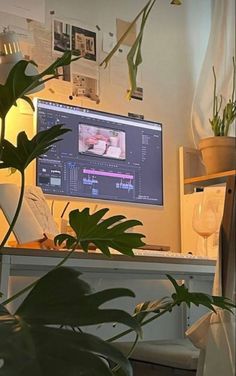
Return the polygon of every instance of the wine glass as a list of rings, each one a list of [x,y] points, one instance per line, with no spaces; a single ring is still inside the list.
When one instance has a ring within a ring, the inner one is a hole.
[[[214,208],[210,203],[211,202],[200,202],[195,205],[194,208],[192,222],[193,229],[204,239],[204,256],[208,256],[208,240],[209,236],[210,236],[217,231],[218,227],[218,219],[217,214]]]

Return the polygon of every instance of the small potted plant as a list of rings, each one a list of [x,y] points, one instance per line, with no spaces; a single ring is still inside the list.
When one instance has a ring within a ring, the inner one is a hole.
[[[236,111],[235,86],[236,70],[235,59],[233,57],[233,74],[232,93],[230,98],[223,107],[223,99],[222,95],[217,95],[216,90],[216,75],[214,67],[213,68],[214,81],[213,104],[213,114],[211,119],[209,119],[214,136],[200,140],[199,145],[199,149],[200,149],[207,174],[211,174],[236,169],[236,138],[228,135],[230,128],[234,125],[235,127]]]

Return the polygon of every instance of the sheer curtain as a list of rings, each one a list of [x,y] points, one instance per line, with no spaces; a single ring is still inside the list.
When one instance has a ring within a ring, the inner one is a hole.
[[[232,59],[235,54],[235,0],[212,0],[212,21],[210,34],[207,48],[200,75],[197,85],[192,107],[192,117],[191,121],[192,125],[192,132],[195,145],[196,147],[201,138],[213,136],[209,122],[209,118],[212,116],[213,93],[213,76],[212,67],[214,64],[217,78],[217,92],[227,99],[230,98],[232,91],[232,71],[233,67],[232,63]],[[233,129],[231,135],[235,135],[235,124]]]

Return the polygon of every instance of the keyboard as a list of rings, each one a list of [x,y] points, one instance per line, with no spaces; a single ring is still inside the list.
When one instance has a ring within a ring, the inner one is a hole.
[[[183,253],[168,251],[159,251],[145,250],[135,249],[134,252],[135,255],[140,256],[162,257],[180,258],[189,259],[211,259],[211,257],[196,255],[195,255],[188,253]]]
[[[195,260],[202,259],[212,259],[212,257],[203,256],[195,255],[188,253],[180,253],[168,251],[147,250],[142,249],[134,249],[133,251],[135,256],[139,256],[158,257],[164,257],[184,259],[197,259]],[[113,249],[110,249],[111,254],[114,254],[121,255],[121,253]],[[97,253],[101,253],[101,251],[99,250],[94,251]]]

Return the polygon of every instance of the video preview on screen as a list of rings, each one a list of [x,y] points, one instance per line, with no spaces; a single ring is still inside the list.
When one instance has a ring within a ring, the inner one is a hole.
[[[114,114],[46,100],[38,99],[36,105],[36,111],[35,118],[37,131],[45,130],[56,124],[63,124],[72,131],[63,135],[63,140],[55,144],[43,155],[36,161],[36,184],[41,187],[44,193],[56,197],[81,198],[163,206],[162,130],[162,126],[160,123],[126,117]]]
[[[125,148],[125,132],[123,131],[106,128],[97,127],[86,124],[79,124],[79,153],[83,153],[83,154],[99,156],[124,160],[126,151]]]

